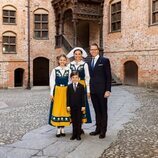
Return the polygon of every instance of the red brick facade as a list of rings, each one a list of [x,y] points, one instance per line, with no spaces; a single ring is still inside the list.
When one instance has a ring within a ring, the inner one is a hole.
[[[126,79],[130,78],[132,74],[130,72],[130,65],[133,73],[139,72],[138,74],[134,74],[138,81],[137,85],[144,86],[153,87],[158,86],[158,25],[151,25],[151,0],[147,4],[145,0],[133,0],[121,1],[121,30],[117,32],[110,32],[110,7],[112,3],[119,2],[119,0],[105,0],[104,5],[103,30],[103,45],[105,53],[110,59],[113,73],[121,82],[126,84]],[[0,88],[10,88],[15,87],[15,70],[19,68],[24,69],[23,76],[23,87],[27,87],[28,79],[28,15],[27,0],[23,0],[19,1],[15,0],[1,0],[0,7],[0,54]],[[56,33],[54,12],[53,8],[51,4],[51,0],[30,0],[30,61],[30,76],[31,86],[33,86],[33,67],[34,59],[41,57],[49,60],[49,73],[52,69],[56,64],[56,55],[61,53],[64,50],[60,49],[55,49],[55,37]],[[37,13],[43,12],[48,14],[48,39],[40,40],[34,38],[34,15],[37,11]],[[13,32],[16,36],[16,54],[3,54],[3,35],[7,32]],[[16,11],[16,24],[12,25],[8,25],[3,23],[3,13],[2,11],[5,6],[13,7]],[[89,22],[89,44],[95,42],[99,43],[99,25],[94,22]],[[73,40],[71,31],[69,41],[71,42]],[[132,63],[127,64],[127,69],[125,64],[132,61]],[[132,65],[135,65],[138,69],[133,68]],[[70,31],[70,30],[65,31],[67,35]]]

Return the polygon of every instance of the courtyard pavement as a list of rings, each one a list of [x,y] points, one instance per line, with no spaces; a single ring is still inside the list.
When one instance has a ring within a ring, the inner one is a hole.
[[[32,91],[24,90],[1,90],[0,93],[0,158],[92,158],[107,157],[130,158],[130,155],[124,156],[117,156],[118,147],[115,151],[115,145],[113,148],[112,144],[118,140],[119,140],[119,131],[124,130],[124,125],[129,122],[133,120],[133,118],[137,117],[135,113],[136,109],[140,109],[142,105],[139,99],[131,92],[126,89],[131,87],[118,86],[112,88],[112,94],[109,99],[108,108],[108,130],[107,135],[105,139],[99,139],[98,136],[90,136],[89,133],[95,129],[95,119],[93,108],[89,99],[91,112],[93,120],[93,124],[84,124],[83,127],[85,133],[82,137],[81,141],[73,140],[75,141],[70,140],[72,127],[65,127],[66,137],[58,138],[55,137],[56,132],[56,128],[47,125],[47,119],[49,108],[49,91],[47,88],[43,90],[35,89],[30,90]]]

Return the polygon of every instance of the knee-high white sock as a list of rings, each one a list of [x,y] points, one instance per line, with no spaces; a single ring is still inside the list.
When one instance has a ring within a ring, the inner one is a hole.
[[[61,133],[66,133],[64,131],[64,127],[61,128]]]
[[[57,134],[60,134],[60,128],[57,128]]]

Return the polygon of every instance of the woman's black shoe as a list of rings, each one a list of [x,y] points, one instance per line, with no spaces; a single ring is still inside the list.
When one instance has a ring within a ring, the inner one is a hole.
[[[81,130],[81,134],[85,134],[84,130],[82,128]]]

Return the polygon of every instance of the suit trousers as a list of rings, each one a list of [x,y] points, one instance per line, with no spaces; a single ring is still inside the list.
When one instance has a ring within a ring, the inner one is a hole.
[[[107,105],[107,98],[104,98],[104,94],[96,93],[92,93],[91,96],[91,98],[93,105],[95,113],[96,123],[96,131],[99,132],[101,133],[99,134],[105,134],[107,130],[108,113],[107,110],[108,110]]]
[[[76,108],[71,108],[71,115],[73,130],[73,136],[75,137],[79,137],[81,134],[81,130],[82,116],[81,107],[74,107]]]

